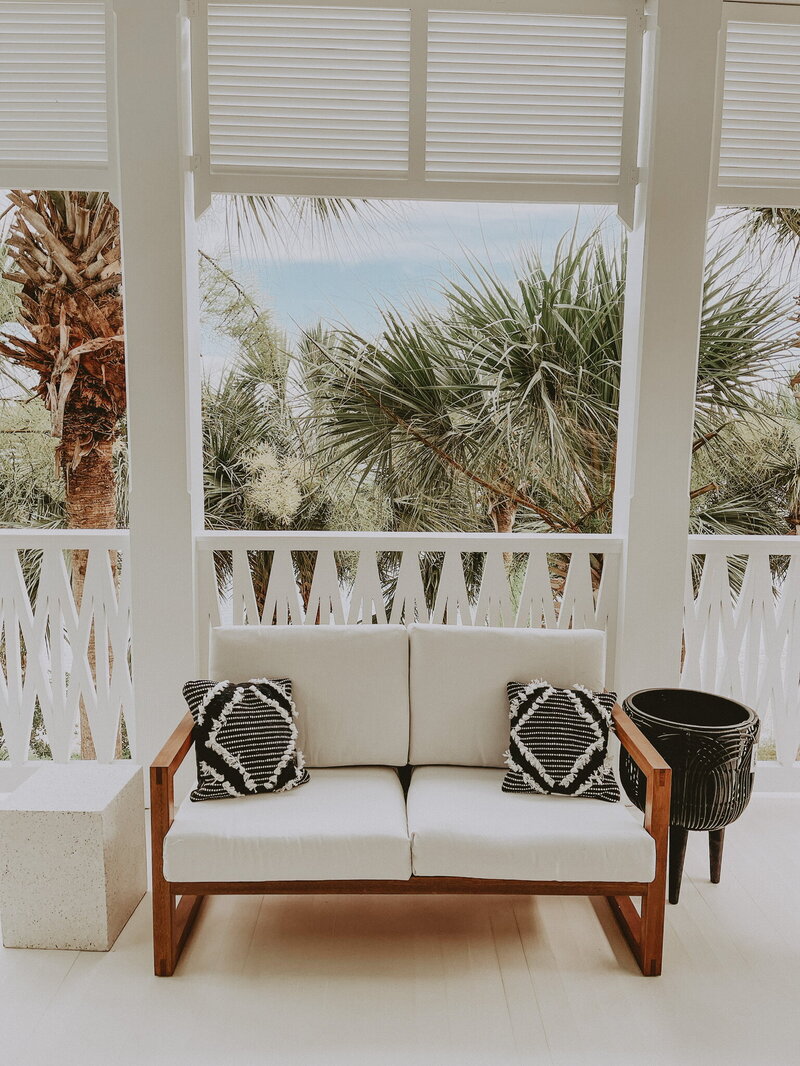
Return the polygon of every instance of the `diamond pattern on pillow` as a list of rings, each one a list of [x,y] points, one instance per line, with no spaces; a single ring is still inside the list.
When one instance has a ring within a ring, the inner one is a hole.
[[[616,693],[591,691],[580,684],[571,689],[557,689],[541,679],[529,683],[511,682],[507,685],[511,730],[506,762],[508,769],[502,784],[503,791],[586,797],[613,802],[620,801],[620,793],[613,771],[608,741],[612,722],[611,712],[616,700]]]
[[[291,694],[291,680],[256,679],[240,684],[224,681],[201,680],[187,683],[182,691],[194,719],[194,737],[198,783],[191,795],[191,800],[198,801],[285,791],[307,782],[309,776],[297,744],[296,709]]]

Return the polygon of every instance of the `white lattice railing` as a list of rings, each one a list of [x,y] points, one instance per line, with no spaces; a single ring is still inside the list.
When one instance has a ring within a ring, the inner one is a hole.
[[[222,620],[239,624],[285,624],[404,623],[420,621],[449,624],[567,628],[598,627],[609,632],[609,664],[613,663],[621,539],[590,535],[322,533],[241,533],[204,533],[198,539],[204,649],[208,628]],[[298,573],[299,553],[308,553],[306,582]],[[435,581],[430,582],[430,559],[435,559]],[[261,583],[253,573],[261,560]]]
[[[762,743],[774,740],[778,764],[789,768],[795,764],[800,743],[800,537],[742,537],[694,536],[689,538],[690,559],[694,560],[694,579],[690,571],[685,599],[683,685],[735,698],[756,709],[762,719]]]
[[[24,762],[28,757],[35,710],[40,707],[47,741],[55,761],[67,761],[75,751],[77,722],[81,703],[86,711],[98,759],[105,762],[114,758],[121,715],[131,716],[133,705],[130,665],[130,593],[127,561],[128,531],[50,531],[0,530],[0,726],[10,762]],[[83,594],[77,606],[71,581],[73,552],[87,551]]]
[[[448,624],[603,628],[608,632],[610,675],[616,644],[620,538],[533,534],[204,533],[197,537],[201,660],[207,653],[208,628],[221,622],[255,624],[431,621]],[[52,757],[62,762],[74,754],[79,707],[84,705],[99,759],[113,759],[121,714],[130,726],[134,714],[130,665],[130,583],[126,531],[0,531],[0,727],[12,762],[27,760],[35,711],[39,707]],[[689,544],[697,581],[687,583],[682,684],[737,698],[758,710],[764,724],[762,739],[775,742],[778,764],[793,768],[800,743],[800,538],[690,537]],[[88,552],[83,597],[76,608],[71,579],[72,552]],[[301,552],[305,571],[297,573]],[[730,570],[738,563],[739,579]]]

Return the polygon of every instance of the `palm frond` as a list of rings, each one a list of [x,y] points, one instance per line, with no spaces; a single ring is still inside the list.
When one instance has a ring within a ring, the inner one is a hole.
[[[227,243],[229,248],[237,248],[252,254],[263,254],[264,250],[285,250],[286,242],[304,236],[318,243],[327,242],[333,232],[340,239],[347,240],[349,225],[355,220],[368,223],[389,217],[392,209],[381,201],[332,197],[285,197],[251,194],[226,196],[218,199],[224,214]]]

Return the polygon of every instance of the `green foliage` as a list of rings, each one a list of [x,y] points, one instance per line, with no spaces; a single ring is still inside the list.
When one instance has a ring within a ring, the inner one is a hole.
[[[318,241],[325,241],[334,231],[346,240],[348,223],[354,218],[386,218],[392,210],[381,201],[335,197],[244,195],[220,197],[223,207],[229,247],[252,248],[258,254],[263,254],[264,249],[274,248],[288,234],[295,236],[309,230]]]
[[[692,501],[690,532],[759,535],[797,533],[800,527],[800,374],[791,375],[786,357],[798,347],[796,302],[790,299],[797,253],[800,248],[800,211],[793,208],[764,208],[733,211],[741,226],[725,245],[731,263],[757,264],[761,274],[742,269],[739,281],[732,270],[720,275],[729,293],[728,313],[717,332],[717,365],[739,383],[721,389],[727,399],[738,389],[724,411],[717,404],[718,397],[709,396],[707,426],[707,438],[699,436],[695,448],[692,487],[699,496]],[[786,371],[760,387],[775,356],[782,357]],[[774,345],[753,358],[752,346],[758,347],[771,320]],[[738,360],[732,357],[732,350],[738,350]]]
[[[718,247],[706,264],[701,324],[696,409],[696,429],[699,434],[714,432],[729,416],[757,409],[760,387],[772,373],[776,358],[785,354],[796,338],[791,323],[792,301],[783,287],[778,286],[765,268],[755,273],[742,270],[742,247],[736,241],[727,241]]]
[[[66,523],[64,482],[55,460],[56,440],[52,437],[50,417],[42,400],[37,397],[26,398],[18,394],[0,399],[0,527],[64,528]],[[127,439],[123,421],[114,449],[116,475],[118,526],[127,527]]]
[[[750,408],[743,416],[724,425],[717,435],[696,451],[693,467],[693,485],[711,485],[711,492],[703,493],[692,503],[691,533],[770,535],[793,533],[800,527],[800,410],[797,400],[788,388],[779,393],[761,393],[753,396]]]
[[[0,400],[0,525],[7,527],[21,526],[62,527],[65,523],[65,505],[63,480],[56,467],[55,454],[56,442],[51,434],[50,417],[41,399],[8,398]]]
[[[372,340],[344,330],[313,342],[318,352],[314,385],[323,420],[320,437],[346,476],[373,478],[393,501],[404,503],[403,520],[418,528],[461,529],[518,528],[602,533],[610,531],[625,278],[625,244],[607,246],[598,234],[581,243],[564,239],[550,268],[533,254],[513,285],[504,284],[478,264],[457,280],[442,282],[447,308],[440,314],[424,309],[409,317],[387,308],[380,337]],[[737,532],[736,516],[763,510],[766,495],[753,478],[706,477],[711,459],[729,466],[720,449],[733,435],[727,424],[762,418],[759,384],[788,346],[786,296],[761,277],[742,277],[738,247],[721,245],[707,262],[700,341],[696,418],[697,444],[695,521]],[[760,522],[775,532],[775,502],[790,486],[775,468],[771,510]]]
[[[0,329],[7,324],[16,323],[19,317],[19,294],[21,290],[20,285],[1,276],[11,265],[6,247],[0,243]],[[0,386],[5,386],[10,383],[15,391],[19,391],[24,395],[28,395],[29,391],[18,369],[12,366],[8,360],[0,358]]]
[[[368,489],[358,493],[355,485],[332,481],[319,457],[322,451],[316,441],[316,414],[302,385],[309,366],[303,364],[303,352],[290,354],[283,336],[274,329],[268,315],[250,293],[216,264],[207,260],[203,269],[203,312],[207,326],[234,343],[234,352],[218,379],[206,374],[203,390],[204,463],[206,518],[210,529],[383,529],[386,516],[380,499]]]
[[[17,321],[19,306],[19,293],[21,286],[16,283],[4,278],[0,275],[0,327],[8,323]],[[0,244],[0,262],[4,271],[8,263],[8,255],[4,246]]]
[[[743,232],[746,240],[752,243],[763,243],[766,249],[776,251],[789,250],[794,257],[800,247],[800,208],[775,208],[742,209],[736,212],[741,216]]]
[[[319,418],[304,384],[310,370],[307,351],[292,355],[267,314],[248,291],[214,262],[207,259],[202,272],[205,324],[233,345],[233,354],[218,379],[207,373],[202,387],[205,507],[207,527],[214,529],[273,529],[278,530],[385,529],[390,520],[384,497],[372,484],[330,476],[325,447],[318,443]],[[256,597],[262,603],[269,576],[270,558],[261,552],[251,560]],[[295,552],[295,563],[302,593],[307,597],[314,565],[313,555]],[[223,581],[230,579],[228,556],[218,558],[218,572]],[[341,577],[348,578],[352,561],[344,555],[339,561]]]

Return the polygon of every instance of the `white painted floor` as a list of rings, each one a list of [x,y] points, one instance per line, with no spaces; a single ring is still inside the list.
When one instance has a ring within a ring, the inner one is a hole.
[[[228,897],[207,900],[174,978],[152,977],[148,895],[111,951],[107,954],[0,949],[0,1063],[4,1066],[207,1066],[270,1066],[280,1064],[371,1066],[554,1064],[558,1066],[706,1066],[798,1066],[800,1062],[800,798],[761,794],[728,833],[722,885],[709,885],[704,836],[691,835],[681,903],[668,909],[664,976],[654,979],[641,978],[602,900],[559,898]]]

